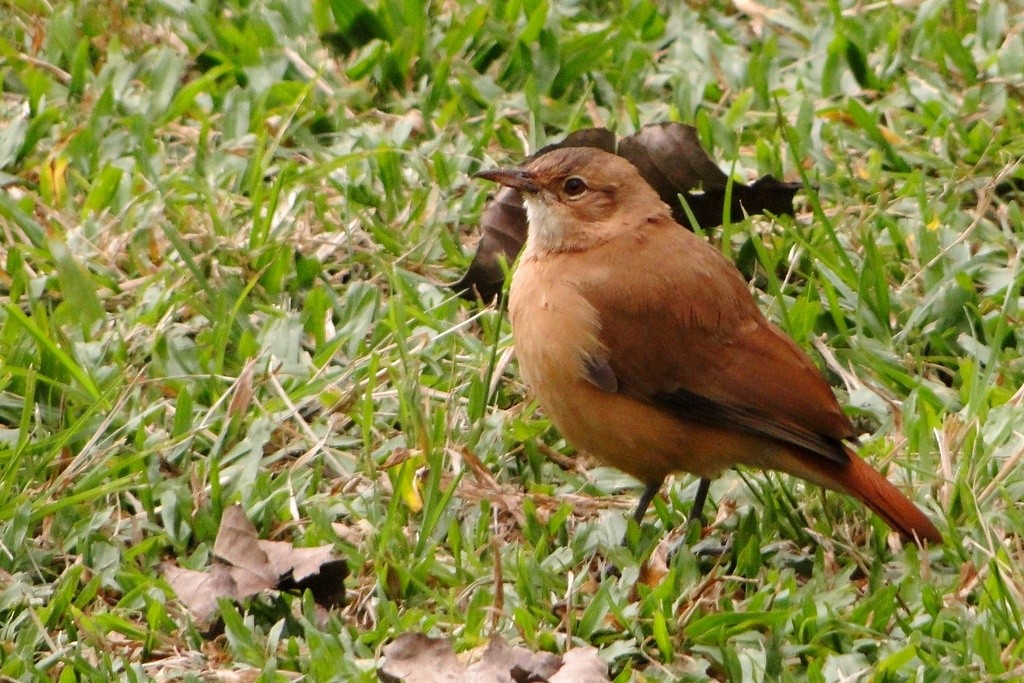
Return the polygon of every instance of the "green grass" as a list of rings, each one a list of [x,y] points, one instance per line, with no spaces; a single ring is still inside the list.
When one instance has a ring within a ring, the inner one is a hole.
[[[208,677],[226,669],[270,680],[376,680],[376,658],[387,641],[407,629],[452,636],[462,652],[499,633],[515,643],[559,652],[581,642],[598,646],[616,681],[1018,680],[1024,673],[1024,471],[1020,464],[1024,432],[1020,246],[1024,235],[1024,48],[1016,1],[889,4],[766,2],[754,18],[730,3],[440,2],[343,0],[164,3],[11,0],[0,25],[0,669],[3,679],[93,680]],[[634,537],[639,556],[615,546],[638,488],[612,469],[561,468],[547,453],[569,449],[528,397],[510,354],[510,329],[501,312],[458,301],[445,287],[469,264],[476,220],[490,187],[468,179],[480,167],[508,164],[575,128],[600,124],[625,134],[662,119],[691,123],[714,158],[743,182],[768,173],[806,183],[797,219],[747,220],[711,233],[753,278],[766,311],[819,359],[864,434],[864,453],[938,520],[949,542],[937,550],[893,549],[884,525],[853,502],[774,474],[729,472],[711,490],[720,510],[708,542],[732,541],[732,554],[719,565],[679,551],[661,581],[636,584],[641,561],[669,527],[688,549],[701,540],[679,531],[696,485],[678,476]],[[222,608],[225,636],[208,642],[169,593],[157,566],[168,558],[195,570],[208,565],[222,509],[242,503],[264,537],[310,545],[333,543],[352,568],[347,607],[325,617],[308,598],[276,595]],[[594,571],[605,554],[622,568],[622,577],[596,581]]]

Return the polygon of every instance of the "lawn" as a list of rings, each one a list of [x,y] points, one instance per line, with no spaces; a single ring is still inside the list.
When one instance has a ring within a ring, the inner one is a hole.
[[[0,25],[0,672],[2,680],[376,680],[382,650],[404,632],[451,638],[454,651],[473,654],[497,636],[530,650],[557,653],[594,645],[614,681],[975,681],[1024,679],[1024,382],[1021,243],[1024,238],[1024,42],[1020,1],[889,3],[570,1],[373,0],[247,1],[7,0]],[[511,351],[511,329],[501,306],[461,300],[449,289],[471,262],[491,184],[470,178],[475,171],[513,163],[576,129],[602,125],[623,136],[664,120],[693,125],[709,155],[739,184],[768,175],[801,183],[794,217],[751,216],[705,232],[744,272],[764,311],[817,360],[862,434],[862,452],[936,521],[947,543],[926,550],[904,545],[859,504],[784,476],[753,471],[728,472],[713,485],[706,528],[684,526],[697,480],[680,474],[665,487],[627,549],[618,545],[639,484],[572,451],[528,394]],[[264,589],[240,600],[221,599],[209,620],[198,620],[172,592],[166,568],[209,569],[223,513],[237,503],[265,540],[326,547],[348,565],[344,605],[327,609],[309,592]]]

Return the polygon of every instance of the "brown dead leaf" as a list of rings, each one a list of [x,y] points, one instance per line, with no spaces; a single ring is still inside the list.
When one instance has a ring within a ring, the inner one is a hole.
[[[234,505],[224,511],[213,549],[214,555],[231,567],[231,575],[236,583],[235,593],[231,597],[244,598],[275,586],[280,576],[270,567],[267,555],[259,546],[257,530],[247,517],[240,505]]]
[[[404,633],[383,648],[383,653],[386,661],[378,670],[378,678],[385,683],[444,683],[450,681],[462,681],[465,673],[465,667],[455,654],[450,639],[434,639],[422,634],[412,633]]]
[[[572,650],[562,657],[546,652],[534,652],[519,646],[511,646],[500,637],[493,638],[482,650],[472,664],[467,665],[453,651],[451,638],[431,638],[421,634],[407,633],[401,635],[383,649],[385,660],[378,670],[378,678],[385,683],[446,683],[452,681],[479,683],[608,683],[607,665],[597,654],[597,649],[588,647]],[[471,659],[474,653],[467,653]]]
[[[534,652],[519,646],[510,646],[502,637],[493,637],[483,651],[479,659],[467,668],[466,674],[467,680],[483,683],[513,681],[542,681],[547,680],[562,667],[561,658],[554,654],[546,652]]]
[[[260,547],[267,553],[272,565],[279,570],[283,569],[277,586],[278,590],[295,591],[311,590],[315,603],[326,608],[340,607],[344,604],[345,596],[344,578],[348,575],[347,562],[341,558],[334,557],[333,546],[322,546],[302,548],[296,548],[284,542],[260,541]]]
[[[221,597],[233,597],[238,589],[231,575],[230,568],[222,564],[214,564],[209,572],[203,572],[186,569],[166,562],[163,566],[164,577],[181,602],[195,617],[198,622],[206,623],[217,610],[217,600]]]
[[[677,123],[664,123],[643,127],[639,132],[622,140],[617,152],[636,166],[644,177],[672,209],[674,219],[682,226],[692,228],[690,220],[677,196],[683,193],[700,229],[714,228],[722,223],[728,177],[705,152],[693,127]],[[734,183],[731,192],[730,221],[740,221],[748,214],[759,214],[767,211],[776,215],[793,215],[792,199],[801,187],[801,183],[784,183],[768,175],[749,185]]]
[[[473,299],[478,295],[484,302],[490,302],[500,293],[504,280],[504,273],[512,264],[525,242],[527,221],[525,208],[519,192],[510,188],[503,187],[486,203],[481,219],[482,235],[477,247],[477,251],[467,271],[461,279],[452,285],[452,289],[460,293],[464,298]]]
[[[298,549],[288,542],[262,540],[239,504],[224,510],[214,547],[214,561],[209,571],[194,571],[166,563],[163,568],[164,576],[182,604],[203,624],[216,613],[218,598],[241,600],[267,590],[299,590],[310,589],[317,604],[328,608],[341,605],[344,601],[344,579],[349,572],[345,560],[334,556],[332,545]]]
[[[297,548],[286,542],[261,540],[257,543],[260,548],[267,556],[269,565],[276,576],[280,577],[291,574],[292,578],[298,581],[302,580],[319,571],[323,565],[333,560],[333,546],[324,546]]]
[[[566,147],[595,147],[619,154],[631,162],[672,209],[674,219],[684,227],[693,228],[679,197],[684,195],[698,226],[704,230],[722,224],[728,178],[702,148],[694,128],[680,123],[669,122],[649,125],[616,143],[614,134],[603,128],[591,128],[574,132],[561,142],[545,147],[526,159],[526,163],[555,149]],[[485,206],[481,218],[482,235],[475,255],[465,275],[451,287],[465,298],[490,302],[500,293],[504,279],[503,261],[510,265],[526,241],[527,219],[521,196],[514,190],[502,187]],[[770,175],[748,185],[733,183],[729,213],[730,221],[741,221],[744,216],[768,212],[778,215],[793,215],[792,199],[802,185],[778,181]]]
[[[568,651],[563,657],[563,664],[559,671],[549,678],[549,683],[599,683],[609,681],[607,664],[600,657],[596,648],[590,647],[581,647]]]

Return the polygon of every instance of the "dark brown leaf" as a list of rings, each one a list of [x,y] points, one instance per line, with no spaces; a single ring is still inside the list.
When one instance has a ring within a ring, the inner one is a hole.
[[[490,302],[501,292],[505,271],[514,261],[526,240],[527,219],[525,208],[519,192],[510,188],[502,187],[486,205],[481,218],[483,233],[477,247],[477,252],[463,277],[451,287],[465,298],[472,300],[478,297],[485,302]]]
[[[333,546],[297,548],[286,542],[260,541],[260,547],[266,552],[275,571],[281,571],[277,588],[281,590],[310,590],[316,603],[327,608],[343,606],[345,595],[344,580],[349,574],[347,563],[344,559],[334,557]]]
[[[644,177],[672,209],[674,219],[684,227],[693,228],[678,195],[684,195],[699,227],[705,230],[722,224],[726,190],[729,180],[701,146],[695,128],[679,123],[669,122],[645,126],[636,133],[623,139],[618,146],[618,153],[635,165]],[[781,182],[770,176],[766,176],[749,185],[733,183],[729,218],[731,222],[742,220],[745,216],[769,212],[775,215],[794,215],[792,200],[802,184]]]
[[[167,563],[163,569],[165,578],[184,606],[201,622],[205,622],[216,613],[218,598],[243,599],[267,590],[299,590],[310,589],[317,604],[328,608],[341,605],[344,601],[344,579],[348,573],[347,562],[334,556],[332,546],[297,548],[286,542],[260,540],[255,528],[239,504],[225,509],[214,545],[214,562],[209,571],[192,571]]]
[[[722,224],[728,178],[701,147],[695,129],[683,124],[671,122],[645,126],[638,132],[621,140],[616,148],[614,134],[603,128],[592,128],[574,132],[561,142],[543,148],[527,159],[525,163],[559,147],[596,147],[619,154],[630,161],[672,209],[675,220],[685,227],[693,228],[678,195],[684,195],[698,226],[704,230]],[[504,279],[503,259],[508,265],[514,261],[526,239],[527,219],[521,196],[515,189],[501,188],[485,206],[481,218],[482,236],[475,255],[465,275],[451,287],[465,298],[490,302],[500,293]],[[733,183],[729,214],[730,221],[741,221],[745,216],[767,212],[777,215],[793,215],[793,196],[801,187],[800,183],[785,183],[766,175],[750,185]]]

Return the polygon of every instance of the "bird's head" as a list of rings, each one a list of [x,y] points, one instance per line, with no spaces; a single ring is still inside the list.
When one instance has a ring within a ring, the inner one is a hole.
[[[621,234],[634,230],[655,215],[668,214],[668,208],[630,162],[621,157],[595,148],[575,147],[554,150],[533,160],[521,168],[481,171],[475,176],[496,182],[519,191],[523,197],[529,221],[528,251],[571,251],[584,250],[608,241]]]

